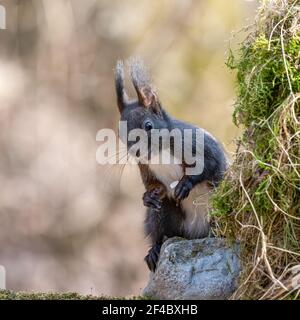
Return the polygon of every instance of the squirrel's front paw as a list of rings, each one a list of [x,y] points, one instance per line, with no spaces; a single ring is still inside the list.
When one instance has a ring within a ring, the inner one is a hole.
[[[190,192],[193,187],[192,183],[187,179],[183,179],[179,181],[179,182],[175,188],[174,195],[175,200],[180,201],[181,201],[188,197],[188,196]]]
[[[143,202],[146,207],[149,207],[154,209],[158,211],[161,209],[162,204],[161,195],[161,190],[158,188],[154,188],[156,189],[149,190],[144,193],[143,198]]]

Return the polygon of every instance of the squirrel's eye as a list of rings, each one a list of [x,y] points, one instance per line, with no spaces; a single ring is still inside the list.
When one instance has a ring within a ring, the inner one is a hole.
[[[151,131],[149,130],[153,129],[153,125],[151,121],[146,121],[144,124],[144,129],[147,131]]]

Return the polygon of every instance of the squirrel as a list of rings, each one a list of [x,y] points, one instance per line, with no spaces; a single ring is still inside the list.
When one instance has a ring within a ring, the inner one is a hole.
[[[213,190],[222,179],[228,165],[227,157],[220,143],[208,132],[203,129],[204,135],[204,161],[202,173],[195,175],[189,175],[185,172],[188,165],[184,162],[180,164],[153,164],[138,163],[142,180],[146,190],[143,196],[143,203],[147,208],[144,224],[146,236],[151,239],[151,247],[144,259],[150,271],[155,272],[159,257],[161,247],[165,239],[176,236],[191,239],[203,238],[209,236],[210,226],[208,215],[208,200]],[[124,70],[124,65],[123,61],[118,61],[115,70],[115,85],[118,107],[121,117],[121,121],[127,121],[128,129],[142,129],[149,133],[154,129],[178,129],[182,131],[186,129],[196,130],[198,127],[176,119],[167,114],[160,101],[157,92],[154,88],[147,69],[142,61],[138,59],[132,59],[129,63],[130,76],[138,98],[130,101],[125,89]],[[196,141],[193,135],[192,147],[195,147]],[[196,202],[200,197],[200,203]],[[149,144],[149,154],[151,148]]]

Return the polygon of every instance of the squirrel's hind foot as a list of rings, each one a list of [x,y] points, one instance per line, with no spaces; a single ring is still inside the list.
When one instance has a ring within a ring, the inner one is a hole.
[[[150,271],[155,272],[157,264],[158,261],[161,248],[161,244],[155,244],[148,252],[148,253],[144,259],[147,264],[147,265],[150,270]]]

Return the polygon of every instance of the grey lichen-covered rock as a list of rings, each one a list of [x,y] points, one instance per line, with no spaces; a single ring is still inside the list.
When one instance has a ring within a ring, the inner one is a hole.
[[[218,299],[228,299],[236,288],[238,278],[240,270],[240,265],[238,257],[238,244],[231,247],[227,246],[224,239],[216,238],[207,238],[203,239],[187,240],[180,238],[170,238],[163,245],[155,274],[151,273],[148,284],[143,293],[144,295],[160,299],[197,299],[201,300]]]

